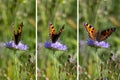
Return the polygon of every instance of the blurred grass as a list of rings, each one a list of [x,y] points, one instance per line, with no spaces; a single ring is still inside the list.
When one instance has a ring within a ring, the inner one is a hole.
[[[73,65],[76,66],[76,64],[72,64],[67,61],[69,55],[74,58],[72,59],[76,62],[77,58],[76,60],[77,42],[77,29],[76,25],[77,21],[76,22],[77,18],[77,0],[68,0],[70,1],[64,0],[39,0],[38,3],[38,8],[37,6],[38,12],[38,33],[37,31],[38,35],[38,79],[43,80],[47,79],[54,80],[66,80],[64,79],[71,80],[75,80],[77,72],[76,73],[76,68],[72,70],[73,66]],[[50,41],[49,34],[48,26],[49,22],[52,22],[57,32],[64,23],[65,27],[65,28],[62,33],[60,37],[60,39],[61,43],[66,45],[67,46],[67,50],[65,51],[55,51],[55,53],[51,50],[44,48],[44,42],[46,41]],[[67,66],[70,65],[72,66]]]
[[[80,30],[80,35],[79,33],[80,39],[80,50],[79,55],[80,69],[80,80],[107,80],[105,79],[112,80],[119,80],[120,78],[119,72],[120,70],[120,51],[119,53],[120,47],[120,43],[119,39],[120,35],[119,33],[120,27],[120,16],[119,18],[120,10],[120,4],[119,6],[120,1],[118,0],[112,1],[114,0],[88,0],[90,1],[84,0],[80,0],[79,3],[80,3],[79,7],[80,11],[79,9],[80,18],[79,16]],[[108,28],[115,27],[117,28],[115,32],[106,40],[110,45],[110,48],[106,49],[102,49],[102,48],[97,49],[90,47],[86,45],[86,41],[88,37],[87,33],[83,25],[83,22],[86,22],[90,24],[95,28],[98,30],[103,30]],[[119,64],[119,67],[115,67],[118,66]]]
[[[31,1],[25,0],[0,0],[0,33],[0,66],[0,79],[3,80],[31,80],[29,79],[35,80],[35,0],[29,0]],[[21,37],[22,43],[23,43],[27,45],[29,47],[27,51],[17,51],[16,54],[16,58],[15,56],[14,51],[9,49],[5,48],[3,44],[6,42],[11,41],[13,38],[13,36],[11,24],[14,23],[15,25],[15,27],[16,31],[18,26],[21,22],[23,22],[24,25],[22,35],[22,39]],[[17,66],[17,69],[15,69],[15,66]],[[15,78],[15,76],[17,72],[17,76]],[[15,63],[14,59],[15,60],[16,59],[16,63]]]

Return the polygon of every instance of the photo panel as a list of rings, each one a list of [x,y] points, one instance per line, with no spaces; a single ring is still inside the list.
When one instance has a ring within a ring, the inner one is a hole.
[[[112,0],[79,0],[79,28],[79,68],[79,79],[94,80],[116,80],[120,79],[119,73],[120,67],[120,54],[119,47],[120,49],[119,38],[120,34],[119,33],[119,27],[120,18],[119,16],[120,12],[119,8],[120,8],[119,4],[120,2],[119,0],[114,1]]]
[[[35,58],[36,51],[35,46],[36,44],[35,39],[36,41],[35,34],[36,27],[35,14],[35,9],[36,1],[34,0],[1,0],[0,3],[0,39],[0,80],[35,80],[36,74],[36,62],[35,64],[36,56]]]
[[[77,76],[77,0],[41,0],[37,0],[37,26],[37,65],[37,78],[41,80],[49,79],[50,80],[76,80]]]

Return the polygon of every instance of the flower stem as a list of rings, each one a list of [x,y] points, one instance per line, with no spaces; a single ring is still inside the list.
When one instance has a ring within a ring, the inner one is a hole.
[[[14,79],[15,79],[19,80],[18,73],[17,65],[16,58],[16,52],[18,51],[14,50],[14,54],[15,66],[14,65],[15,69]]]
[[[96,55],[95,53],[96,57],[96,66],[97,70],[96,68],[96,73],[99,73],[99,63],[98,56],[97,51],[98,53],[98,48],[96,48]]]
[[[54,49],[53,51],[54,59],[54,64],[55,74],[56,80],[57,80],[57,71],[55,59],[56,58]]]

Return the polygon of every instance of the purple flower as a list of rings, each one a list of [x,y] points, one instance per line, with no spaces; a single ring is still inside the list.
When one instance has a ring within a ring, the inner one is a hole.
[[[44,45],[45,48],[53,49],[58,50],[63,50],[63,51],[67,49],[66,45],[64,45],[57,41],[54,43],[53,44],[50,40],[50,42],[45,42]]]
[[[20,41],[17,46],[14,42],[15,41],[8,41],[10,42],[6,42],[5,45],[4,43],[5,47],[12,49],[19,50],[27,50],[28,46],[27,48],[27,45],[22,44],[21,41]]]
[[[110,46],[109,43],[102,41],[100,42],[89,39],[87,41],[87,45],[96,47],[107,48]]]

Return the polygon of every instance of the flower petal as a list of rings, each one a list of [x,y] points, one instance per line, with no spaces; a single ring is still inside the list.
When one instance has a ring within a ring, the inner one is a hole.
[[[64,45],[57,41],[58,42],[52,43],[51,41],[49,42],[45,42],[44,45],[45,48],[53,49],[58,50],[63,50],[63,51],[67,49],[66,45]]]
[[[5,47],[12,49],[19,50],[27,50],[28,46],[27,48],[27,45],[22,44],[21,42],[21,40],[17,46],[14,42],[15,41],[8,41],[10,42],[6,42],[5,45],[4,43]]]
[[[100,42],[89,39],[87,41],[87,45],[97,47],[108,48],[110,46],[109,43],[102,41]]]

